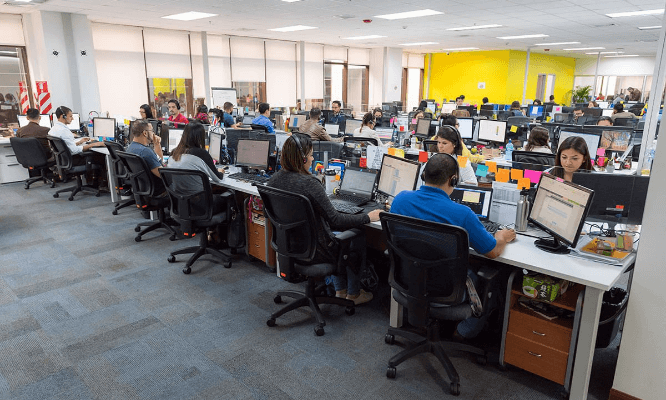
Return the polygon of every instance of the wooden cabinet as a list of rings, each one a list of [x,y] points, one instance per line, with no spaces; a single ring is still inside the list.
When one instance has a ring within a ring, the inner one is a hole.
[[[29,178],[28,170],[23,167],[17,160],[8,138],[2,138],[0,141],[0,183],[16,182],[25,180]]]
[[[550,304],[553,306],[574,312],[573,318],[557,318],[550,320],[520,305],[518,299],[523,297],[522,288],[522,274],[516,270],[511,276],[508,284],[502,345],[500,353],[500,364],[506,363],[520,368],[560,384],[569,392],[575,347],[579,325],[584,289],[584,285],[576,285],[572,287],[562,296]]]
[[[253,211],[248,215],[247,222],[247,254],[265,262],[268,267],[275,267],[276,263],[276,253],[270,246],[271,227],[263,214]],[[268,231],[266,228],[268,225]]]

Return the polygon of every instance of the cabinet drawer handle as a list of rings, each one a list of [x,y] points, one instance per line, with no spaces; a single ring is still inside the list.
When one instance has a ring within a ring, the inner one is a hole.
[[[541,336],[546,336],[546,334],[538,332],[533,330],[533,334]]]
[[[539,354],[529,351],[528,352],[529,354],[536,357],[540,358],[543,357]]]
[[[255,247],[258,248],[261,246],[255,244]]]

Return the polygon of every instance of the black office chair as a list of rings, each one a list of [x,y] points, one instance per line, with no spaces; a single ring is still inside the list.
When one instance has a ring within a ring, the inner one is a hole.
[[[406,307],[409,325],[419,328],[426,328],[426,335],[421,335],[405,329],[390,327],[385,337],[386,344],[394,344],[396,334],[416,343],[389,359],[386,377],[392,379],[396,377],[396,367],[404,361],[421,353],[430,353],[435,355],[445,369],[449,378],[451,394],[458,395],[460,391],[460,379],[458,373],[445,352],[445,345],[441,340],[439,334],[439,321],[462,321],[471,317],[473,312],[469,302],[466,286],[469,247],[467,231],[459,227],[383,212],[380,217],[383,231],[386,235],[390,262],[389,283],[392,288],[392,296],[401,306]],[[498,271],[483,267],[477,272],[484,284],[484,291],[477,291],[484,304],[492,296],[499,295],[490,291],[491,281],[497,276]],[[477,355],[479,363],[485,363],[487,359],[484,350],[468,345],[448,342],[446,348],[470,352]],[[481,315],[489,311],[484,307]]]
[[[365,265],[365,239],[359,229],[347,230],[335,236],[340,246],[337,263],[327,263],[313,264],[317,243],[317,234],[315,230],[317,223],[313,208],[307,197],[290,192],[266,186],[256,186],[264,204],[264,212],[272,226],[271,247],[277,252],[281,278],[296,284],[302,276],[307,279],[306,292],[286,291],[279,291],[274,299],[275,303],[282,303],[282,297],[289,297],[295,299],[280,310],[272,314],[266,322],[269,327],[275,326],[278,317],[288,312],[309,305],[317,321],[314,330],[317,336],[324,335],[325,322],[319,307],[320,304],[333,304],[345,306],[347,315],[353,315],[355,311],[353,300],[326,296],[325,285],[317,285],[325,276],[336,274],[346,274],[346,265]]]
[[[353,156],[360,157],[362,154],[362,149],[357,148],[360,146],[361,148],[365,147],[369,145],[373,145],[377,146],[379,145],[377,140],[373,138],[357,137],[353,137],[344,137],[343,142],[343,146],[340,153],[340,157],[345,158],[355,157]]]
[[[114,172],[116,177],[116,182],[114,182],[114,187],[120,197],[122,193],[127,193],[127,190],[131,188],[129,173],[121,159],[117,154],[118,151],[125,151],[124,147],[120,144],[115,142],[106,141],[104,143],[108,150],[112,161],[111,167],[114,168]],[[132,198],[116,203],[112,212],[113,215],[117,215],[120,209],[136,204],[136,201],[132,195]]]
[[[438,141],[436,140],[424,140],[423,143],[423,147],[426,151],[434,153],[438,153]]]
[[[507,127],[514,126],[523,127],[527,127],[531,121],[532,120],[528,117],[522,116],[509,116],[507,119]]]
[[[44,180],[44,183],[49,183],[51,188],[55,188],[55,181],[47,177],[50,166],[56,165],[54,161],[49,161],[46,152],[39,139],[32,137],[28,138],[10,137],[10,143],[16,156],[17,160],[22,166],[30,171],[37,171],[41,175],[26,179],[23,187],[28,190],[31,184],[40,180]]]
[[[512,154],[513,168],[522,169],[526,169],[538,171],[543,171],[547,169],[551,166],[554,166],[556,157],[555,154],[544,153],[528,151],[513,151]]]
[[[644,130],[645,120],[639,120],[636,125],[635,129],[638,130]]]
[[[264,132],[269,133],[269,130],[267,126],[258,124],[251,124],[250,126],[252,130],[258,130]]]
[[[616,118],[613,122],[613,126],[623,126],[635,128],[638,122],[638,119],[629,117],[631,118]]]
[[[325,141],[313,140],[313,152],[318,153],[329,152],[329,159],[338,158],[340,157],[340,153],[343,146],[343,144],[338,142]],[[321,160],[322,158],[316,158]]]
[[[214,207],[212,189],[208,176],[202,171],[168,168],[160,168],[161,178],[167,191],[171,206],[170,210],[173,217],[179,224],[182,235],[186,237],[194,237],[198,234],[200,238],[198,246],[190,247],[171,252],[167,260],[171,263],[176,261],[175,255],[194,253],[186,263],[183,273],[190,274],[192,264],[202,256],[207,254],[212,255],[222,262],[225,268],[230,268],[232,264],[231,257],[216,249],[209,247],[208,236],[208,230],[229,222],[234,212],[238,214],[234,207],[234,192],[227,192],[221,195],[225,201],[226,207],[223,211],[213,214]]]
[[[54,198],[58,198],[60,193],[71,192],[68,200],[73,201],[75,195],[80,192],[87,192],[95,194],[96,198],[100,196],[100,192],[98,188],[92,185],[83,185],[81,176],[85,174],[89,171],[101,171],[101,166],[94,164],[88,159],[85,165],[73,166],[73,157],[69,149],[65,143],[61,138],[52,136],[46,136],[54,154],[57,169],[60,179],[64,182],[68,180],[70,176],[75,176],[77,185],[56,191],[53,195]],[[94,154],[91,152],[82,152],[81,155],[85,157]]]
[[[140,156],[130,153],[122,151],[117,151],[116,153],[122,161],[129,174],[133,193],[136,203],[136,207],[142,211],[150,212],[155,211],[158,213],[158,221],[154,222],[143,222],[136,225],[135,230],[138,233],[134,240],[140,243],[143,235],[156,229],[163,228],[171,233],[170,240],[176,240],[176,230],[171,226],[174,225],[167,220],[165,210],[170,204],[168,196],[164,193],[157,193],[154,179],[151,171],[144,160]],[[141,230],[142,225],[147,228]]]

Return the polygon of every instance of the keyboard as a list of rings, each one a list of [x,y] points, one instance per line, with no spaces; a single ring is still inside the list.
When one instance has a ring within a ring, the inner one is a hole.
[[[363,212],[363,208],[357,207],[347,203],[336,201],[332,201],[331,203],[338,212],[340,212],[348,214],[357,214]]]
[[[263,184],[267,183],[270,178],[268,177],[253,174],[247,173],[233,173],[235,174],[230,174],[228,177],[233,179],[251,182],[256,183]]]
[[[500,224],[490,221],[480,221],[486,230],[488,232],[492,234],[496,233],[499,229],[500,228]]]
[[[360,205],[365,203],[366,201],[367,203],[367,199],[365,199],[349,195],[341,194],[339,194],[335,196],[336,199],[344,201],[348,203],[352,203],[356,205]]]

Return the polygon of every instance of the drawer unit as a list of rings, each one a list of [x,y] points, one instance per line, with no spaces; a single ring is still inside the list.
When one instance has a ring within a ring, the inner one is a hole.
[[[544,345],[560,351],[568,353],[571,340],[571,327],[564,326],[555,322],[544,319],[544,318],[527,313],[514,306],[511,310],[508,331],[509,332],[542,345]]]
[[[25,180],[29,178],[29,173],[17,160],[12,147],[8,139],[3,139],[0,143],[0,183],[16,182]]]
[[[251,212],[250,217],[247,222],[247,249],[248,255],[264,261],[268,266],[276,266],[276,260],[275,251],[270,246],[270,236],[271,232],[269,223],[267,224],[264,215],[255,212]],[[266,258],[266,252],[268,249],[268,261]],[[268,225],[268,232],[266,232],[266,225]]]
[[[565,381],[565,376],[567,368],[568,352],[566,353],[521,337],[508,332],[506,337],[505,362],[563,385]]]

